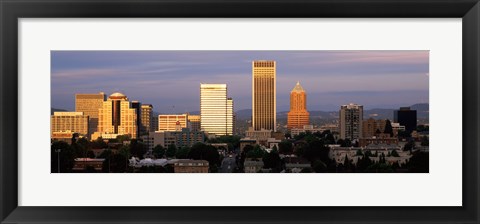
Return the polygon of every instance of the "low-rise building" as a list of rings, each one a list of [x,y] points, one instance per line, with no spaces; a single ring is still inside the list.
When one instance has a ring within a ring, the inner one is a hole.
[[[178,161],[174,163],[174,172],[177,173],[208,173],[209,167],[209,162],[205,160],[178,160]]]
[[[243,138],[241,139],[240,140],[240,152],[244,152],[243,151],[245,147],[245,146],[249,145],[253,147],[254,146],[257,144],[257,140],[248,138]]]
[[[74,161],[74,165],[72,169],[74,171],[84,171],[88,168],[86,167],[93,167],[95,171],[101,171],[103,166],[103,161],[104,163],[105,159],[101,159],[83,158],[76,158]]]
[[[254,130],[251,126],[246,133],[246,137],[250,139],[255,139],[257,142],[257,144],[266,145],[268,139],[272,137],[272,132],[271,130],[267,130],[262,128],[261,130]]]

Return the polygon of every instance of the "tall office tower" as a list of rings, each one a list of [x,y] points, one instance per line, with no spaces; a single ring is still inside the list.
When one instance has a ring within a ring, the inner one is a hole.
[[[175,131],[177,130],[177,126],[179,126],[179,128],[185,128],[187,127],[188,119],[188,114],[163,114],[158,116],[158,130],[161,131]]]
[[[299,129],[304,127],[304,125],[309,125],[309,113],[307,110],[307,96],[305,91],[302,87],[298,81],[297,83],[290,93],[290,110],[288,113],[288,118],[287,125],[288,129],[298,128]]]
[[[201,125],[201,129],[211,134],[220,135],[233,135],[233,130],[231,124],[229,126],[228,123],[232,121],[231,114],[228,113],[229,109],[233,111],[233,100],[230,99],[230,103],[228,102],[227,93],[227,84],[200,84],[200,107]]]
[[[188,121],[190,125],[190,129],[193,131],[200,131],[201,129],[201,116],[199,115],[190,115],[189,113],[188,117]]]
[[[400,109],[394,111],[394,122],[404,126],[405,126],[405,130],[409,133],[410,133],[415,130],[416,130],[417,124],[417,111],[415,110],[411,110],[410,107],[400,107]]]
[[[109,96],[109,98],[103,104],[101,109],[99,109],[99,117],[98,132],[103,133],[111,134],[128,135],[132,138],[137,138],[137,118],[136,109],[131,107],[131,104],[128,99],[124,94],[116,92]]]
[[[141,102],[137,101],[132,101],[131,103],[131,107],[134,109],[137,116],[136,123],[136,130],[137,136],[140,136],[140,132],[142,124],[141,122],[141,118],[142,106]]]
[[[252,62],[252,126],[255,131],[263,129],[276,131],[276,61],[267,61],[261,60]]]
[[[89,117],[82,112],[54,112],[54,115],[51,116],[51,136],[53,136],[53,133],[66,132],[77,133],[81,136],[87,136],[89,129]]]
[[[228,135],[233,135],[235,132],[235,121],[236,123],[235,117],[234,106],[234,102],[232,98],[227,98],[227,131],[229,132]]]
[[[362,138],[363,111],[363,105],[351,104],[346,105],[342,105],[339,112],[339,119],[340,139],[348,139],[352,140]]]
[[[153,106],[150,104],[142,104],[141,107],[141,126],[140,133],[143,134],[147,134],[154,131],[156,131],[152,129],[152,120]]]
[[[102,92],[95,94],[75,94],[75,112],[82,112],[89,117],[89,130],[87,135],[90,139],[90,135],[97,131],[99,114],[99,109],[102,108],[103,102],[106,100],[106,96],[104,92]]]

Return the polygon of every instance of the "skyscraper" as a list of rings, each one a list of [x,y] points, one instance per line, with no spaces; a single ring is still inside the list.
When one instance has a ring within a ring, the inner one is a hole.
[[[220,135],[233,135],[233,101],[231,98],[227,98],[227,84],[200,84],[200,109],[201,125],[201,129],[211,134]]]
[[[143,134],[148,134],[148,132],[152,132],[155,131],[152,127],[152,120],[153,106],[150,104],[142,104],[141,107],[141,124],[140,133]]]
[[[394,111],[394,122],[399,123],[404,126],[405,126],[405,130],[409,133],[410,133],[415,130],[416,130],[417,124],[417,111],[415,110],[411,110],[410,107],[400,107],[400,109]]]
[[[297,128],[303,128],[304,126],[309,124],[309,112],[307,111],[306,92],[298,81],[297,83],[290,93],[290,110],[288,113],[288,118],[287,125],[288,129]]]
[[[131,104],[128,99],[124,94],[116,92],[109,96],[108,100],[103,103],[102,107],[99,111],[99,117],[98,132],[110,134],[128,135],[132,138],[137,138],[137,118],[136,109],[131,107]]]
[[[137,116],[136,123],[136,131],[138,137],[140,135],[141,125],[142,127],[141,118],[142,106],[141,102],[137,101],[132,101],[131,103],[131,107],[134,109]]]
[[[276,131],[276,61],[267,61],[261,60],[252,62],[252,126],[255,131],[261,130],[262,129]]]
[[[89,128],[87,136],[90,138],[90,135],[97,131],[98,122],[99,114],[99,109],[102,108],[103,103],[106,99],[106,96],[104,92],[102,92],[95,94],[75,94],[75,112],[83,112],[84,115],[89,117]]]
[[[352,140],[362,138],[363,111],[363,105],[351,104],[346,105],[342,105],[339,112],[339,119],[340,139],[348,139]]]

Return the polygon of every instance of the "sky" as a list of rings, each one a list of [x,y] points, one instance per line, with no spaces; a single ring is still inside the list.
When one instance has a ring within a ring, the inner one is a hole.
[[[401,106],[408,106],[418,103],[428,103],[429,95],[429,51],[51,51],[51,107],[60,109],[75,110],[75,93],[93,93],[104,92],[108,95],[118,91],[123,93],[131,100],[137,100],[145,104],[152,104],[155,112],[166,113],[178,113],[199,111],[200,83],[227,83],[228,97],[233,97],[235,110],[251,109],[252,60],[275,60],[277,68],[277,111],[288,111],[290,93],[298,80],[307,93],[307,110],[336,111],[342,104],[355,103],[363,105],[365,109],[382,108],[397,108]]]

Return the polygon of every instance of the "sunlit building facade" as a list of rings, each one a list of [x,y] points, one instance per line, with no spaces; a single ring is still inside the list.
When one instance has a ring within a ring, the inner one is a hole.
[[[257,131],[263,129],[276,131],[276,61],[267,61],[261,60],[252,62],[252,128]]]
[[[89,117],[82,112],[54,112],[54,115],[51,115],[51,138],[54,134],[63,133],[77,133],[81,136],[87,136],[89,129]]]
[[[109,98],[104,102],[102,107],[99,111],[99,119],[98,132],[108,134],[128,135],[132,138],[137,138],[137,116],[136,109],[131,107],[131,103],[125,95],[121,93],[116,92],[109,96]]]
[[[106,99],[106,95],[104,92],[95,93],[89,94],[85,93],[75,94],[75,112],[83,112],[85,116],[89,116],[89,125],[88,138],[90,138],[90,135],[97,131],[98,126],[99,110],[102,107],[103,103]]]
[[[201,125],[201,129],[205,131],[209,134],[220,135],[233,135],[233,101],[231,98],[227,98],[227,84],[200,84],[200,109]]]
[[[351,104],[346,105],[342,105],[339,112],[339,119],[340,139],[348,139],[353,140],[362,138],[363,120],[363,105]]]
[[[297,83],[290,93],[290,111],[288,112],[288,116],[287,125],[288,129],[298,129],[302,128],[310,122],[309,118],[309,113],[307,110],[307,96],[305,91],[298,81]]]
[[[163,114],[158,116],[158,125],[159,131],[177,131],[187,127],[188,118],[188,114]]]
[[[362,124],[363,125],[362,130],[362,137],[365,138],[369,138],[374,136],[378,133],[384,133],[386,124],[388,122],[384,119],[378,120],[371,118],[368,119],[363,121]]]
[[[193,115],[189,114],[188,116],[188,120],[190,127],[191,130],[193,131],[197,131],[201,130],[201,116],[199,115]]]

